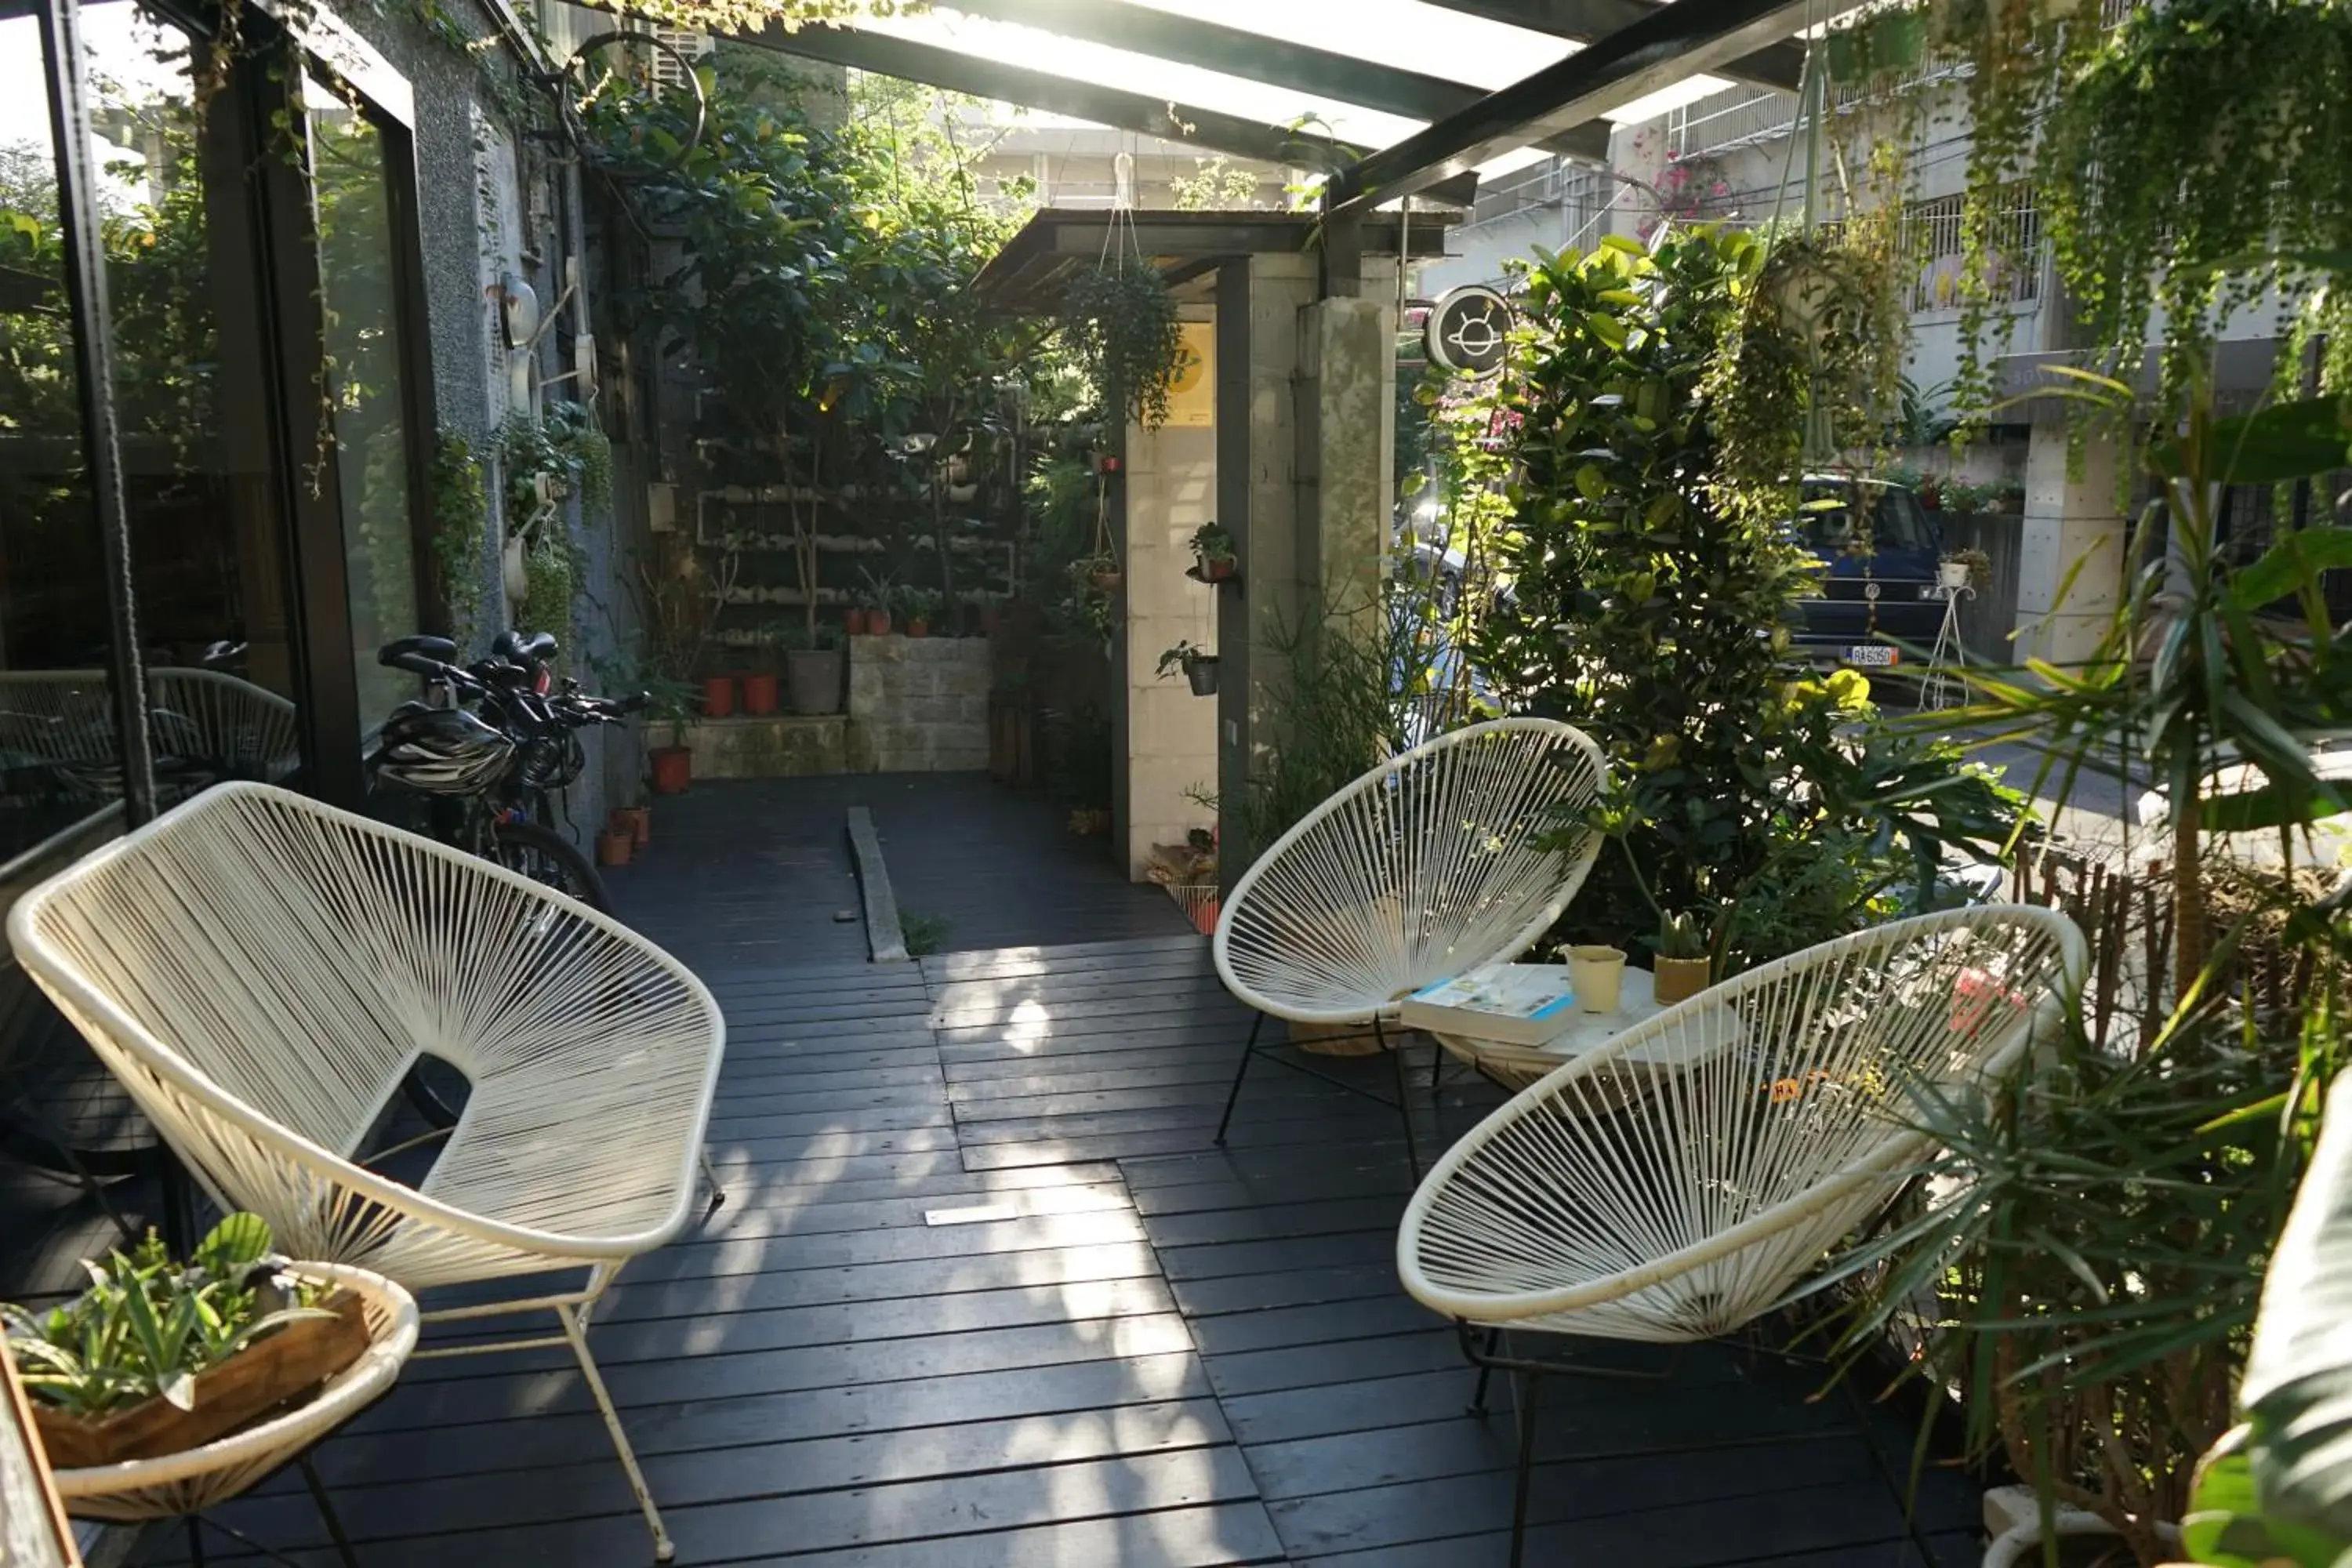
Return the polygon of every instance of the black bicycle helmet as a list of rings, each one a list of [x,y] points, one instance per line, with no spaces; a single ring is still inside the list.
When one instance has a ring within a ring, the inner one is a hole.
[[[398,707],[384,723],[369,765],[379,778],[406,789],[427,794],[459,795],[478,793],[491,786],[512,764],[516,748],[513,739],[466,709],[432,707],[413,700]]]

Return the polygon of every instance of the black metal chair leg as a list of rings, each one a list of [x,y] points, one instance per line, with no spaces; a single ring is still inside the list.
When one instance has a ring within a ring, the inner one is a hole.
[[[1376,1042],[1391,1058],[1394,1071],[1397,1108],[1403,1129],[1410,1165],[1417,1184],[1423,1173],[1416,1134],[1412,1119],[1408,1076],[1402,1043],[1392,1046],[1387,1039],[1377,1014],[1371,1021]]]
[[[205,1568],[206,1559],[203,1542],[201,1520],[199,1516],[191,1513],[186,1520],[186,1527],[190,1562],[194,1568]]]
[[[1474,1398],[1469,1406],[1471,1413],[1483,1418],[1488,1412],[1487,1399],[1491,1377],[1494,1369],[1492,1360],[1499,1342],[1501,1329],[1489,1327],[1486,1331],[1486,1343],[1484,1352],[1475,1358],[1479,1370]]]
[[[1542,1373],[1531,1371],[1522,1373],[1515,1373],[1515,1403],[1517,1406],[1519,1450],[1517,1458],[1511,1545],[1509,1559],[1510,1568],[1522,1568],[1527,1520],[1531,1487],[1532,1460],[1536,1441],[1538,1406]]]
[[[1256,1050],[1259,1034],[1265,1021],[1265,1015],[1260,1012],[1255,1018],[1234,1077],[1214,1139],[1215,1143],[1221,1146],[1225,1142],[1229,1123],[1235,1108],[1250,1062]]]
[[[304,1480],[345,1568],[358,1568],[357,1560],[326,1489],[308,1456],[304,1455],[298,1461]]]

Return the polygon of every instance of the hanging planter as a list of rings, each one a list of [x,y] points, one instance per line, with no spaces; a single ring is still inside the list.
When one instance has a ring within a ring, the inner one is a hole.
[[[1168,679],[1181,669],[1194,696],[1213,696],[1218,689],[1219,657],[1197,647],[1187,639],[1162,653],[1158,662],[1157,672],[1161,679]]]
[[[1146,428],[1155,428],[1167,419],[1169,386],[1182,360],[1183,343],[1176,304],[1159,269],[1139,254],[1130,216],[1123,209],[1114,214],[1098,263],[1078,271],[1066,286],[1059,310],[1065,338],[1108,406]]]

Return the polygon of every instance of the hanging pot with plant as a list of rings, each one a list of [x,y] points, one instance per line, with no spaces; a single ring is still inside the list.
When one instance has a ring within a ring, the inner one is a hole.
[[[1078,271],[1066,286],[1059,312],[1064,337],[1085,371],[1103,395],[1105,407],[1149,429],[1166,422],[1170,384],[1182,360],[1183,342],[1176,303],[1158,268],[1139,254],[1131,216],[1124,208],[1113,214],[1099,261]]]
[[[1238,568],[1232,534],[1213,520],[1193,531],[1190,543],[1196,562],[1187,574],[1195,580],[1212,584],[1233,580]]]
[[[1181,669],[1195,696],[1213,696],[1218,689],[1219,657],[1200,648],[1186,639],[1162,653],[1158,661],[1157,672],[1160,679],[1168,679]]]

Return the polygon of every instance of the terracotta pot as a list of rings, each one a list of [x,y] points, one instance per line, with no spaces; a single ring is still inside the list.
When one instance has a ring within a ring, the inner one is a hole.
[[[1202,558],[1199,563],[1199,572],[1205,582],[1215,583],[1229,580],[1234,576],[1237,563],[1235,558],[1227,556],[1216,559]]]
[[[652,748],[648,752],[654,788],[657,794],[668,795],[683,794],[691,784],[692,753],[690,749],[683,746]]]
[[[761,672],[745,676],[741,681],[742,708],[747,714],[760,717],[772,716],[780,710],[781,686],[778,675],[773,672]]]
[[[649,806],[638,805],[619,808],[614,812],[615,818],[627,826],[632,835],[633,843],[639,848],[650,844],[652,814]]]
[[[736,681],[732,675],[709,677],[704,683],[703,711],[708,718],[723,718],[732,715],[736,707]]]
[[[1687,959],[1659,956],[1654,962],[1654,993],[1656,1001],[1663,1005],[1683,1001],[1706,988],[1710,982],[1710,961],[1705,958]]]
[[[615,867],[629,865],[635,845],[634,832],[625,822],[607,828],[597,836],[597,861],[600,866]]]
[[[845,636],[853,637],[866,635],[867,614],[864,608],[853,606],[844,611],[844,630]]]
[[[185,1452],[227,1434],[290,1400],[305,1396],[325,1380],[356,1362],[368,1347],[369,1337],[360,1299],[346,1291],[322,1303],[334,1316],[292,1321],[194,1378],[194,1407],[184,1411],[158,1396],[92,1421],[37,1402],[31,1409],[51,1463],[58,1468],[79,1468]]]
[[[866,620],[866,634],[869,636],[887,636],[892,633],[892,616],[887,610],[875,609],[867,611]]]
[[[929,624],[926,619],[913,618],[908,621],[906,635],[910,638],[923,638],[929,636]]]
[[[1088,580],[1093,587],[1107,592],[1118,592],[1123,584],[1123,570],[1099,570],[1090,573]]]

